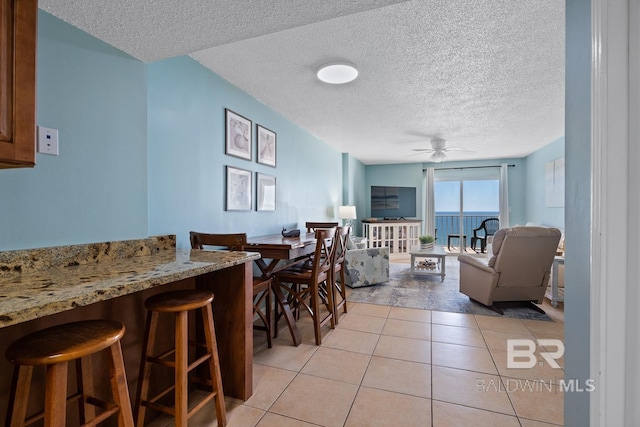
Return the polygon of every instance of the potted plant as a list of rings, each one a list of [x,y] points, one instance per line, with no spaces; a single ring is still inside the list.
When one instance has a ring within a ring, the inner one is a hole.
[[[421,249],[423,250],[432,249],[434,246],[434,242],[435,240],[433,236],[429,235],[423,235],[418,237],[421,244]]]

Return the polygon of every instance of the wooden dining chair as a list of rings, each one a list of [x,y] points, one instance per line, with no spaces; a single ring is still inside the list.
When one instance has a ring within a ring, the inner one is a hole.
[[[267,278],[260,276],[253,276],[253,315],[259,317],[262,324],[254,324],[252,328],[266,332],[268,348],[272,348],[272,303],[271,298],[272,292],[272,278]],[[247,241],[247,237],[245,233],[224,234],[213,234],[190,231],[190,240],[192,249],[204,249],[204,246],[209,246],[225,248],[234,251],[243,251]]]
[[[339,225],[338,222],[306,222],[305,225],[308,233],[313,232],[314,232],[319,229],[335,228]]]
[[[312,318],[316,345],[321,345],[321,327],[329,322],[332,330],[335,326],[334,319],[334,311],[333,294],[331,281],[335,247],[334,240],[336,229],[319,229],[315,231],[316,247],[312,261],[311,269],[302,268],[298,265],[276,272],[274,276],[274,287],[278,287],[286,297],[298,318],[300,310],[306,310]],[[278,323],[278,315],[276,306],[275,327]],[[326,309],[326,313],[320,311],[321,303]]]
[[[346,314],[347,312],[346,291],[345,268],[345,260],[347,249],[347,245],[351,229],[351,226],[337,227],[334,242],[334,256],[331,282],[333,286],[332,288],[333,296],[334,320],[335,324],[339,324],[339,317],[338,312],[341,307]]]
[[[338,227],[338,222],[313,222],[309,221],[305,223],[306,230],[307,228],[307,233],[313,233],[319,229],[329,229]],[[297,262],[298,266],[302,268],[311,269],[313,254],[310,254],[306,257],[302,258]]]

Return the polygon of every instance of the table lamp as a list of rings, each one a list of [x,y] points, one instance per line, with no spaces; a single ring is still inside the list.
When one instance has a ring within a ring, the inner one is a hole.
[[[356,207],[354,206],[339,206],[338,211],[338,218],[340,219],[347,220],[345,223],[346,226],[351,226],[351,220],[357,218],[356,211]]]

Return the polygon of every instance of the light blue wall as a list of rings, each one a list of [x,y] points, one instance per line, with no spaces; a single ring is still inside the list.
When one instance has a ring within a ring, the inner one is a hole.
[[[46,13],[40,11],[38,18],[37,81],[37,125],[59,129],[59,157],[37,154],[37,166],[31,169],[0,170],[0,250],[18,249],[147,237],[147,182],[146,65]]]
[[[357,236],[362,236],[362,226],[361,219],[365,217],[365,213],[368,208],[368,200],[365,196],[366,192],[366,167],[364,164],[347,153],[343,153],[343,201],[345,205],[352,205],[356,206],[357,220],[352,221],[353,227],[353,234]]]
[[[416,218],[419,219],[422,205],[423,205],[422,173],[423,165],[420,163],[410,163],[406,164],[372,165],[366,166],[365,197],[366,208],[362,217],[367,218],[371,216],[370,202],[371,192],[371,186],[389,186],[416,187],[417,191],[416,198]]]
[[[545,181],[544,176],[546,163],[565,156],[565,139],[562,137],[538,150],[525,158],[526,176],[526,202],[527,222],[532,222],[536,224],[547,226],[557,227],[564,230],[564,225],[565,207],[545,207]]]
[[[567,0],[566,5],[566,58],[565,145],[566,157],[565,204],[567,216],[565,248],[566,252],[565,285],[565,378],[577,380],[582,384],[590,377],[590,268],[591,190],[591,131],[591,2],[578,0]],[[589,393],[572,392],[565,394],[565,426],[570,427],[589,426]]]
[[[139,238],[157,234],[177,234],[179,247],[188,247],[188,231],[192,229],[223,232],[244,231],[251,235],[279,232],[284,225],[288,228],[303,227],[304,221],[334,219],[334,208],[342,204],[342,154],[187,57],[173,59],[147,65],[40,10],[38,27],[37,110],[39,125],[59,129],[60,155],[56,157],[38,154],[36,167],[32,169],[0,170],[0,250],[8,250]],[[250,162],[224,155],[224,107],[229,108],[276,132],[278,138],[277,169],[258,164],[254,160]],[[273,212],[224,212],[224,168],[226,164],[277,176],[277,210]]]
[[[249,236],[281,232],[282,227],[303,229],[305,221],[333,220],[342,201],[342,157],[340,153],[188,57],[181,57],[148,64],[148,86],[149,102],[148,117],[149,151],[149,231],[151,235],[171,233],[178,235],[178,247],[188,247],[188,232],[192,230],[212,232],[246,232]],[[254,149],[252,162],[224,154],[224,111],[226,107],[253,121],[254,148],[256,122],[277,133],[277,168],[256,164]],[[255,172],[276,176],[276,212],[256,212],[254,199],[254,210],[245,212],[225,212],[225,164],[252,171],[255,198]]]
[[[363,217],[370,217],[370,188],[377,185],[386,186],[406,186],[418,188],[416,211],[419,217],[423,209],[425,191],[423,177],[423,169],[430,166],[437,168],[450,168],[495,165],[503,163],[516,164],[515,168],[509,168],[509,195],[511,211],[510,216],[510,224],[526,224],[526,209],[525,198],[522,190],[525,186],[526,175],[523,159],[494,159],[489,160],[462,162],[448,162],[439,164],[427,163],[421,163],[386,165],[371,165],[366,167],[366,182],[365,187],[366,213]]]

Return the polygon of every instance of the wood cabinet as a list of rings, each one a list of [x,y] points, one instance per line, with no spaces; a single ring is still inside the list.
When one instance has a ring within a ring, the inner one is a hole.
[[[37,23],[37,0],[0,0],[0,168],[15,167],[29,167],[35,165],[36,93],[36,45]]]
[[[419,242],[418,237],[420,236],[421,224],[420,220],[386,220],[382,221],[363,221],[363,235],[367,240],[367,248],[389,247],[389,258],[396,258],[410,254],[412,246],[419,246]]]

